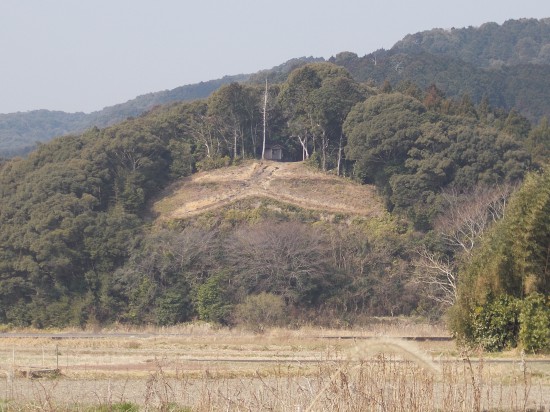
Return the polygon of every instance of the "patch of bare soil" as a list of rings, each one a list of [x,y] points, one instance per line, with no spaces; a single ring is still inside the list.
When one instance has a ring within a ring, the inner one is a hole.
[[[266,161],[262,162],[254,161],[231,167],[198,173],[173,184],[153,206],[153,211],[159,215],[161,220],[183,219],[227,206],[234,202],[251,197],[268,198],[297,206],[301,208],[344,214],[374,217],[381,216],[383,212],[382,204],[373,187],[354,183],[349,180],[310,169],[303,162],[287,163]]]

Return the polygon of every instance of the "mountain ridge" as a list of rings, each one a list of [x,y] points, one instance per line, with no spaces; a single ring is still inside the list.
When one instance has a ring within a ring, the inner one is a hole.
[[[468,94],[476,104],[485,96],[491,105],[507,110],[515,109],[534,122],[550,115],[550,81],[550,18],[507,20],[501,25],[490,22],[477,27],[442,29],[433,29],[407,35],[388,50],[380,49],[362,57],[352,52],[343,52],[326,60],[345,67],[357,81],[381,85],[388,80],[393,86],[409,80],[424,90],[433,83],[448,96],[459,98]],[[220,87],[231,82],[263,83],[267,77],[270,83],[283,82],[291,71],[303,64],[318,61],[327,61],[323,58],[304,57],[290,60],[278,66],[252,74],[241,74],[142,95],[131,100],[90,113],[70,113],[41,110],[0,115],[0,158],[26,154],[34,148],[37,142],[43,142],[57,136],[81,132],[94,126],[103,127],[111,125],[130,117],[138,116],[157,105],[180,101],[205,98]]]

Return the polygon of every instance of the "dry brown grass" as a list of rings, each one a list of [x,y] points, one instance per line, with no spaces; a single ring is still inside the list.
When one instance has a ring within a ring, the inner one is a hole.
[[[381,217],[384,213],[383,204],[372,187],[356,184],[350,181],[309,168],[302,162],[289,163],[249,161],[237,166],[199,173],[175,183],[164,192],[161,197],[153,206],[153,211],[160,215],[159,221],[178,219],[182,219],[223,207],[241,200],[251,198],[266,198],[308,209],[321,210],[327,213],[337,213],[375,217]]]
[[[524,362],[497,362],[484,358],[484,354],[458,353],[452,342],[409,342],[396,338],[379,337],[381,330],[327,330],[316,328],[297,330],[273,329],[259,335],[242,330],[212,329],[205,325],[185,325],[160,331],[154,329],[135,331],[116,329],[105,335],[56,340],[46,337],[3,338],[0,342],[0,368],[8,373],[0,374],[0,397],[10,401],[0,404],[0,410],[114,410],[126,401],[140,406],[141,410],[172,410],[215,411],[219,410],[240,411],[316,411],[335,410],[339,411],[524,410],[550,406],[550,365],[533,363],[533,357]],[[51,368],[57,361],[62,375],[53,379],[29,379],[16,377],[12,368],[44,365]],[[412,325],[405,322],[401,336],[412,336]],[[326,338],[341,335],[357,337],[343,340]],[[417,325],[417,330],[426,332],[434,327]],[[398,336],[397,325],[392,332]],[[135,335],[116,335],[122,332]]]

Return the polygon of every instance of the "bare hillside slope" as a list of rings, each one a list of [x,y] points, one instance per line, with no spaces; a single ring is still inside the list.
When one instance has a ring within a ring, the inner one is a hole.
[[[301,162],[289,163],[252,161],[236,166],[199,173],[174,183],[153,206],[153,211],[158,214],[160,220],[182,219],[227,206],[236,201],[251,197],[269,198],[303,208],[336,213],[376,217],[383,213],[383,206],[373,187],[356,184],[345,179],[313,170]]]

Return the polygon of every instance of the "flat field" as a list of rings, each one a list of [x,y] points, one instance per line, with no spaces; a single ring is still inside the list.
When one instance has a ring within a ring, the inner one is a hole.
[[[495,355],[459,350],[442,329],[428,325],[381,322],[368,328],[352,330],[333,330],[306,328],[297,330],[275,329],[259,334],[237,329],[214,329],[204,324],[194,324],[166,329],[89,331],[14,331],[0,335],[0,411],[37,410],[58,411],[131,410],[202,411],[315,411],[336,410],[340,411],[517,410],[550,410],[550,358],[511,352]]]

